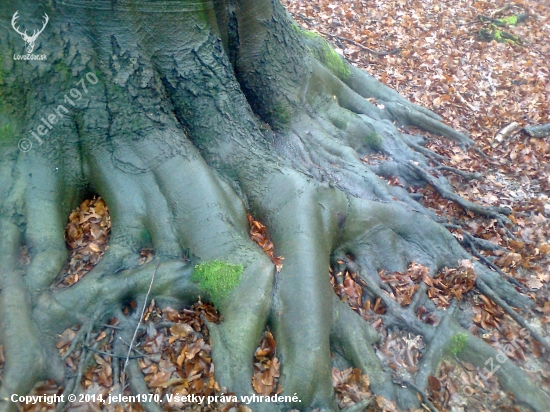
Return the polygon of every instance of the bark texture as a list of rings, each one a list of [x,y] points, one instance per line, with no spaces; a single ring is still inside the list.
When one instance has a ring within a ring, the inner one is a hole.
[[[417,126],[458,141],[465,148],[474,144],[468,137],[444,125],[438,116],[411,103],[339,57],[322,37],[302,31],[276,0],[174,1],[62,0],[40,5],[26,1],[7,0],[0,10],[0,181],[0,342],[5,348],[6,359],[0,389],[0,412],[16,410],[16,405],[4,399],[28,392],[39,379],[53,378],[69,391],[79,387],[78,377],[67,375],[53,344],[57,335],[71,325],[82,324],[80,339],[97,324],[120,312],[124,299],[143,300],[155,271],[152,297],[185,306],[204,294],[190,276],[195,263],[217,260],[243,266],[242,282],[217,304],[224,322],[210,326],[217,381],[238,395],[252,394],[253,355],[266,324],[273,327],[282,364],[283,395],[297,394],[301,403],[269,406],[274,409],[337,410],[331,381],[332,351],[369,375],[373,391],[397,402],[404,409],[420,404],[415,391],[395,385],[371,347],[378,339],[376,331],[336,297],[329,282],[328,266],[351,269],[364,279],[368,296],[381,298],[388,311],[383,322],[422,335],[429,346],[414,384],[423,391],[456,332],[467,334],[469,344],[463,358],[480,365],[494,349],[469,334],[457,308],[447,311],[430,309],[444,320],[437,328],[420,322],[414,311],[426,301],[425,289],[420,288],[411,307],[404,309],[389,297],[378,271],[404,271],[413,260],[430,268],[431,274],[471,257],[433,214],[402,188],[386,184],[379,176],[395,176],[407,185],[429,184],[462,207],[506,223],[507,210],[479,206],[457,196],[437,167],[439,157],[422,146],[425,138],[401,133],[394,124]],[[52,287],[67,258],[63,232],[68,214],[89,193],[99,194],[109,206],[113,222],[110,248],[92,272],[72,287],[60,290]],[[22,52],[23,42],[8,24],[15,10],[24,10],[29,28],[47,11],[52,21],[36,43],[36,53],[47,53],[46,61],[16,61],[11,56]],[[512,307],[530,308],[532,302],[496,273],[476,263],[477,287],[512,314]],[[496,375],[517,400],[537,411],[546,411],[550,400],[511,362]],[[277,274],[272,263],[248,237],[247,210],[268,226],[278,255],[284,256],[283,270]],[[61,114],[40,142],[28,134],[59,108]],[[69,90],[91,72],[98,78],[78,100]],[[136,362],[128,367],[130,386],[139,393],[145,389]],[[390,160],[371,167],[359,158],[380,151]],[[139,251],[146,247],[155,249],[155,261],[138,266]],[[22,136],[30,138],[34,148],[24,153],[17,145]],[[21,261],[21,247],[29,248],[30,262]],[[129,319],[120,334],[128,334],[136,324]],[[514,318],[535,335],[535,331],[517,314]],[[486,242],[470,239],[479,247],[489,247]],[[364,98],[378,98],[378,107]],[[156,405],[143,405],[149,410],[159,410]],[[76,100],[73,108],[64,97]],[[254,411],[269,407],[255,404]]]

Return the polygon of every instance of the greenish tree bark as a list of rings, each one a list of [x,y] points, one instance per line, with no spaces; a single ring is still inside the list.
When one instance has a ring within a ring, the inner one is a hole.
[[[412,260],[428,266],[432,273],[470,257],[437,217],[402,188],[386,184],[379,176],[395,176],[407,185],[431,184],[440,194],[477,213],[505,222],[506,209],[483,207],[459,198],[437,168],[439,156],[423,147],[424,137],[401,133],[394,124],[417,126],[458,141],[465,149],[474,143],[466,136],[446,126],[437,115],[410,102],[338,56],[322,38],[299,28],[276,0],[165,1],[55,0],[41,4],[25,0],[6,0],[0,9],[0,224],[0,341],[7,354],[0,389],[0,411],[17,410],[9,396],[27,393],[39,379],[52,378],[69,390],[79,383],[67,374],[53,344],[58,333],[78,323],[84,332],[113,315],[123,318],[120,302],[132,298],[142,301],[155,271],[152,295],[162,302],[186,305],[203,293],[191,277],[194,264],[216,260],[243,267],[239,284],[216,302],[224,321],[210,326],[217,382],[239,395],[252,394],[253,354],[266,325],[273,327],[281,363],[283,395],[297,395],[301,402],[271,408],[337,410],[331,380],[331,351],[369,375],[373,392],[396,401],[403,409],[418,406],[417,393],[396,385],[371,348],[379,338],[374,330],[333,294],[328,275],[329,265],[355,271],[367,282],[366,296],[381,298],[388,310],[383,323],[423,335],[429,347],[415,382],[424,391],[428,376],[435,373],[442,354],[452,343],[452,333],[468,333],[470,345],[458,355],[480,365],[496,351],[469,334],[461,310],[440,311],[426,301],[425,289],[420,288],[412,305],[405,310],[388,296],[378,271],[404,271]],[[67,257],[63,232],[69,212],[90,192],[102,196],[110,208],[113,224],[110,247],[98,265],[83,280],[64,290],[52,288]],[[531,301],[498,275],[476,262],[477,287],[511,313],[514,307],[530,308]],[[540,412],[546,410],[550,400],[510,362],[499,376],[502,385],[521,402]],[[40,27],[43,12],[50,17],[49,27],[38,37],[34,53],[47,55],[47,61],[21,61],[12,56],[23,53],[24,42],[9,24],[17,9],[28,27]],[[247,210],[266,224],[284,264],[281,273],[248,237]],[[423,304],[445,320],[437,328],[418,321],[414,311]],[[130,387],[139,392],[145,387],[139,367],[128,367]],[[379,151],[390,159],[375,166],[364,164],[359,158]],[[154,247],[156,260],[138,266],[139,250]],[[29,248],[30,263],[21,261],[21,247]],[[128,334],[136,324],[128,321],[120,334]],[[470,238],[478,248],[495,246]],[[145,404],[146,410],[159,411],[158,405]],[[191,262],[181,260],[187,250],[193,258]],[[378,98],[379,106],[369,103],[366,97]],[[516,320],[536,334],[517,314]]]

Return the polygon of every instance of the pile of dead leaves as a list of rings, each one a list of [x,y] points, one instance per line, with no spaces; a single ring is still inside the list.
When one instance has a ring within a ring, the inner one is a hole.
[[[366,412],[397,412],[398,410],[395,404],[387,399],[381,396],[376,396],[370,404],[366,410]],[[415,412],[421,412],[421,410],[416,410]]]
[[[377,346],[376,351],[378,357],[395,372],[395,374],[401,378],[409,378],[418,371],[418,364],[425,348],[424,340],[422,336],[413,334],[408,332],[403,332],[400,331],[388,333]]]
[[[394,293],[394,297],[401,306],[408,306],[412,301],[412,299],[416,291],[419,287],[418,283],[421,281],[430,284],[431,280],[428,268],[413,261],[409,266],[406,273],[395,272],[391,273],[387,273],[383,271],[380,274],[381,279],[389,285]]]
[[[274,246],[271,240],[270,240],[267,228],[261,223],[253,218],[251,214],[247,214],[250,229],[249,232],[250,237],[270,258],[275,265],[278,272],[282,270],[283,265],[282,263],[283,257],[278,257],[274,255]]]
[[[29,395],[34,396],[46,396],[61,395],[62,392],[58,386],[52,381],[44,381],[39,383],[38,383]],[[18,404],[18,410],[21,412],[47,412],[56,410],[56,404],[49,404],[45,402],[38,402],[34,404],[30,402],[28,403],[22,403]]]
[[[111,220],[108,208],[101,197],[95,197],[91,199],[84,200],[80,206],[70,214],[68,223],[65,233],[65,238],[70,251],[70,258],[66,268],[62,279],[57,286],[62,287],[67,287],[77,282],[89,272],[99,261],[108,247],[111,225]]]
[[[213,306],[200,301],[190,308],[179,312],[171,308],[162,308],[162,318],[155,324],[149,324],[147,334],[139,347],[142,352],[149,356],[138,360],[148,386],[152,392],[160,395],[162,400],[167,394],[209,396],[228,394],[224,388],[220,388],[214,377],[214,366],[212,362],[210,341],[207,327],[203,319],[216,323],[220,322],[219,315]],[[255,353],[254,375],[252,384],[256,392],[261,395],[270,395],[282,392],[282,387],[278,386],[280,364],[276,356],[276,342],[271,333],[266,330]],[[167,410],[205,410],[228,411],[233,408],[239,408],[238,404],[214,404],[201,406],[174,402],[167,405]],[[165,326],[168,322],[171,326]]]
[[[75,337],[80,327],[67,328],[60,336],[58,340],[55,345],[59,352],[60,356],[64,357],[64,355],[68,352]],[[77,368],[77,361],[80,357],[81,352],[80,348],[72,351],[72,352],[65,360],[66,365],[70,368],[72,372],[75,372]]]
[[[459,267],[453,269],[445,268],[432,279],[428,278],[422,280],[429,285],[428,292],[429,297],[439,308],[447,308],[450,304],[453,297],[459,300],[463,299],[464,295],[475,287],[476,275],[471,261],[467,260],[461,260]]]
[[[362,301],[363,290],[360,284],[361,279],[357,277],[357,274],[346,271],[333,274],[331,268],[331,276],[330,278],[333,288],[342,301],[346,301],[355,310],[363,306]]]
[[[370,322],[374,321],[373,326],[376,328],[380,323],[379,315],[384,314],[386,310],[380,298],[375,298],[373,304],[370,298],[363,301],[363,289],[367,284],[357,274],[348,271],[340,272],[335,272],[330,267],[330,281],[334,291],[341,301],[348,303],[350,307],[364,319]]]
[[[120,376],[121,372],[121,360],[112,357],[116,326],[119,322],[117,318],[111,318],[108,323],[108,327],[94,330],[84,337],[83,342],[77,345],[65,361],[71,372],[76,375],[81,374],[80,385],[82,389],[81,393],[85,396],[89,396],[90,402],[79,402],[80,399],[67,405],[66,409],[72,412],[86,412],[92,410],[102,410],[106,412],[142,412],[140,403],[118,404],[114,403],[105,405],[96,400],[101,396],[105,401],[110,394],[121,394]],[[80,331],[77,326],[64,331],[56,344],[61,356],[67,353],[75,338],[81,340],[78,335]],[[124,391],[124,395],[132,395],[128,386]],[[83,371],[82,366],[87,366]]]
[[[472,299],[472,309],[475,315],[472,321],[486,330],[498,327],[499,324],[505,312],[494,302],[489,298],[482,294],[478,295]]]
[[[211,357],[211,349],[208,330],[203,319],[219,324],[219,315],[213,306],[200,301],[190,308],[177,311],[169,307],[162,309],[162,320],[156,327],[154,323],[149,323],[146,334],[139,346],[139,350],[148,356],[138,361],[142,371],[145,376],[145,380],[152,393],[158,394],[163,400],[167,394],[211,396],[220,394],[221,390],[214,377],[214,368]],[[213,405],[204,406],[174,402],[168,404],[168,410],[180,410],[184,408],[191,410],[213,410]]]
[[[370,381],[367,375],[363,374],[358,368],[350,368],[343,370],[332,368],[332,376],[333,386],[335,389],[337,402],[340,409],[345,409],[363,400],[371,397],[372,395],[369,389]]]
[[[255,360],[254,367],[253,386],[255,391],[261,395],[271,395],[281,393],[283,389],[278,383],[280,375],[280,364],[276,355],[276,342],[271,332],[267,330],[262,337],[260,344],[254,355]]]

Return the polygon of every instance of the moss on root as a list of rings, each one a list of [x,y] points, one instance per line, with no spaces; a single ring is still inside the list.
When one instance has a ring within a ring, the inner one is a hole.
[[[378,133],[374,132],[371,134],[369,134],[365,136],[365,142],[367,146],[373,150],[380,150],[382,146],[382,139]]]
[[[495,25],[501,27],[513,26],[526,20],[528,16],[526,13],[517,15],[513,15],[501,18],[494,19],[483,16],[480,16],[480,20],[484,22],[490,22]]]
[[[0,142],[4,141],[5,142],[10,141],[12,137],[12,129],[11,125],[7,124],[6,125],[0,126]]]
[[[503,24],[504,26],[509,25],[516,25],[518,22],[518,16],[515,15],[504,18],[498,19],[497,19],[499,23]]]
[[[322,36],[314,32],[308,31],[301,28],[296,25],[292,25],[295,29],[308,44],[308,48],[317,59],[335,75],[342,80],[345,80],[351,76],[351,70],[343,59]]]
[[[506,42],[511,44],[522,43],[522,41],[519,37],[504,31],[496,29],[496,25],[491,25],[491,28],[484,28],[480,30],[478,34],[480,39],[488,41],[494,40],[500,43]]]
[[[337,117],[331,120],[333,121],[334,126],[341,130],[347,130],[348,126],[348,119],[343,117]]]
[[[292,116],[291,110],[288,106],[280,105],[282,104],[278,104],[274,106],[273,111],[273,116],[277,121],[277,129],[280,129],[286,127],[290,123]]]
[[[325,40],[325,46],[321,50],[321,62],[338,77],[342,80],[345,80],[351,76],[351,71],[343,60],[341,56],[336,53],[329,44]]]
[[[317,39],[323,39],[323,37],[319,34],[318,33],[306,30],[303,29],[296,25],[292,26],[300,33],[300,35],[310,40]]]
[[[219,303],[226,295],[240,283],[241,278],[243,271],[243,265],[236,265],[221,261],[214,260],[202,263],[195,266],[192,277],[192,281],[198,282],[201,289],[208,293],[215,304]]]
[[[468,335],[464,333],[457,333],[452,337],[451,342],[451,344],[449,349],[451,353],[453,356],[457,356],[466,346],[468,342]]]

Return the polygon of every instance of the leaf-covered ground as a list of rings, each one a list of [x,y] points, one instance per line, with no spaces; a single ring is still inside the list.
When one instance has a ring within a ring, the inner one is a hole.
[[[287,0],[283,2],[300,24],[325,36],[341,54],[411,100],[429,108],[444,117],[447,123],[471,136],[487,158],[473,151],[465,152],[449,141],[431,135],[430,147],[448,159],[446,164],[470,174],[479,173],[483,179],[467,179],[463,176],[448,175],[458,194],[482,204],[510,206],[515,227],[502,227],[494,220],[478,217],[439,197],[431,187],[407,189],[423,194],[425,205],[456,220],[456,225],[448,229],[468,248],[470,234],[488,240],[507,248],[490,252],[469,251],[517,281],[525,293],[535,299],[537,316],[527,318],[543,336],[548,337],[550,318],[550,246],[549,242],[550,192],[550,138],[529,138],[520,127],[550,122],[550,4],[534,0],[507,3],[503,1],[417,0],[337,1],[323,0]],[[204,320],[219,322],[219,316],[213,306],[202,302],[183,310],[156,307],[153,300],[148,303],[132,357],[136,355],[150,391],[161,396],[171,393],[206,395],[226,392],[215,382],[208,331]],[[550,393],[550,355],[536,340],[522,335],[520,327],[493,302],[474,288],[475,275],[470,261],[463,261],[457,269],[445,269],[432,280],[424,267],[413,262],[406,273],[381,273],[397,302],[406,307],[422,282],[429,284],[428,295],[438,308],[446,308],[453,299],[472,303],[474,324],[470,330],[495,347],[504,349],[513,342],[513,350],[507,355]],[[508,394],[502,392],[495,377],[451,357],[443,362],[436,377],[430,377],[429,400],[439,411],[522,411]],[[379,316],[386,310],[379,300],[365,300],[360,279],[352,272],[329,273],[335,292],[378,330],[384,339],[375,347],[378,355],[394,374],[397,382],[414,374],[425,347],[422,338],[406,332],[386,330]],[[65,288],[79,281],[101,258],[108,245],[110,222],[108,207],[99,197],[87,200],[69,216],[65,239],[72,255],[56,286]],[[85,393],[106,395],[123,391],[118,383],[123,360],[110,357],[118,319],[111,319],[108,325],[89,334],[85,347],[77,347],[65,361],[74,373],[79,373]],[[341,409],[362,402],[372,411],[396,411],[394,404],[369,392],[369,377],[354,369],[333,369],[333,382]],[[280,393],[279,366],[274,336],[267,329],[255,355],[254,389],[260,394]],[[274,255],[267,228],[249,216],[251,236],[279,268],[285,261]],[[166,403],[166,410],[248,411],[247,407],[228,402],[201,408],[190,404]],[[61,354],[66,353],[79,329],[78,325],[60,335],[57,346]],[[518,39],[508,42],[484,41],[478,33],[505,32]],[[528,18],[516,25],[496,25],[494,20],[527,13]],[[64,390],[47,381],[35,387],[35,393],[60,393]],[[105,406],[107,411],[142,411],[139,404]],[[96,404],[68,404],[70,411],[102,410]],[[519,125],[515,132],[501,138],[497,133],[514,121]],[[427,323],[436,324],[440,320],[419,309],[418,317]],[[22,406],[25,411],[55,410],[55,405]],[[142,263],[153,259],[153,250],[142,250]],[[138,310],[135,302],[128,302],[127,312]],[[0,345],[0,377],[4,358]],[[396,179],[389,179],[390,184],[402,184]]]

